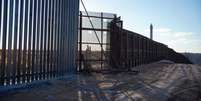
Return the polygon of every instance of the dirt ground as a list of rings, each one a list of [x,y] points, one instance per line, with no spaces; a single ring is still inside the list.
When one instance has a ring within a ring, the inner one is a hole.
[[[74,75],[66,77],[61,79],[48,81],[48,82],[36,85],[28,89],[23,89],[6,93],[0,96],[0,101],[60,101],[201,101],[201,65],[173,64],[160,62],[162,63],[154,63],[133,68],[136,70],[140,70],[139,74],[135,75],[135,73],[129,72],[118,73],[106,74],[94,73],[89,75],[83,74]]]

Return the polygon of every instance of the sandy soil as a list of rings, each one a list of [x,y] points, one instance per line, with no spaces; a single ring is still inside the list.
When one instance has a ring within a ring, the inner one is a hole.
[[[141,71],[136,76],[135,73],[130,72],[126,72],[114,74],[92,74],[88,75],[84,74],[74,75],[60,79],[56,80],[52,80],[42,84],[36,85],[31,88],[27,89],[23,89],[15,91],[9,92],[0,96],[0,101],[60,101],[201,101],[201,66],[199,65],[174,64],[167,63],[155,63],[136,67],[133,69]]]

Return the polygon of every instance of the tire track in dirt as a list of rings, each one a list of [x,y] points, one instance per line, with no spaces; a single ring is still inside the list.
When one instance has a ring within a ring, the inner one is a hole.
[[[192,76],[193,80],[193,81],[198,82],[199,82],[199,77],[198,79],[199,73],[198,68],[194,66],[190,65],[186,65],[190,68],[190,71],[189,71]]]
[[[163,89],[163,87],[160,87],[160,88],[156,86],[157,83],[162,80],[162,82],[165,82],[167,79],[172,77],[172,74],[176,74],[177,69],[176,65],[169,65],[167,66],[159,68],[161,69],[157,68],[159,69],[153,69],[156,71],[152,72],[151,71],[152,75],[151,73],[148,77],[153,78],[148,82],[146,82],[142,80],[138,80],[139,83],[140,81],[141,85],[143,85],[142,87],[137,89],[139,91],[150,98],[154,99],[153,101],[157,100],[157,101],[161,100],[159,101],[164,101],[168,99],[169,98],[169,94],[168,94],[167,90]],[[167,70],[166,72],[166,68],[168,68]],[[165,77],[162,75],[166,75]],[[145,74],[144,74],[144,75],[148,76]],[[147,72],[149,73],[151,72]]]
[[[170,101],[175,100],[180,100],[185,101],[194,100],[200,96],[201,94],[200,90],[199,92],[200,87],[200,83],[196,82],[199,80],[199,77],[201,73],[199,71],[198,73],[198,68],[197,66],[189,65],[181,65],[180,67],[183,73],[183,79],[180,83],[180,84],[175,87],[177,88],[172,90],[174,91],[171,93],[172,98],[171,96]]]
[[[184,73],[186,71],[184,70],[183,69],[181,64],[176,64],[174,65],[176,69],[174,69],[174,72],[168,74],[171,76],[165,79],[169,82],[167,82],[168,87],[167,85],[165,89],[170,93],[179,85],[180,85],[180,83],[184,80],[186,75],[188,74]],[[182,70],[183,70],[183,72],[179,72]]]
[[[176,78],[177,80],[178,78],[178,73],[177,72],[179,68],[178,69],[177,65],[170,65],[166,68],[163,68],[167,71],[163,73],[165,74],[162,75],[165,75],[161,77],[157,77],[159,78],[158,82],[154,83],[153,85],[159,88],[160,88],[164,89],[168,91],[168,88],[175,85],[173,85]]]

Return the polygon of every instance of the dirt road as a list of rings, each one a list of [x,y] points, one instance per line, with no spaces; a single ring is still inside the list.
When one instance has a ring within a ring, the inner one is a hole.
[[[52,80],[42,84],[35,85],[28,89],[23,89],[15,91],[9,92],[0,96],[0,101],[22,101],[26,100],[33,101],[201,101],[201,65],[173,64],[163,63],[155,63],[146,65],[133,68],[141,72],[137,75],[132,74],[134,73],[128,72],[113,74],[100,74],[82,75],[84,74],[74,75],[56,80]]]

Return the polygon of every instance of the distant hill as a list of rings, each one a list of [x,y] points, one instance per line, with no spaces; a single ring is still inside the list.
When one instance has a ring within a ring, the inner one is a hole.
[[[188,58],[192,63],[197,64],[201,64],[201,53],[181,53]]]

